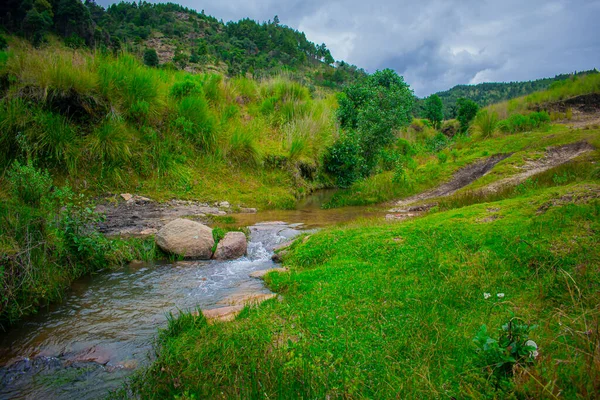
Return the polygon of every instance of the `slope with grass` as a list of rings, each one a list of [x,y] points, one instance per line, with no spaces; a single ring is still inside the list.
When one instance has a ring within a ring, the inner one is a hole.
[[[281,76],[260,81],[244,78],[227,79],[217,74],[197,74],[148,68],[127,53],[116,57],[66,48],[57,43],[38,49],[17,38],[12,38],[0,70],[4,84],[0,106],[0,125],[5,133],[1,138],[0,163],[4,169],[14,159],[32,158],[39,168],[49,168],[59,183],[68,179],[70,184],[94,194],[120,190],[140,193],[159,200],[176,197],[218,201],[227,200],[233,203],[264,208],[283,208],[292,206],[296,196],[313,188],[322,153],[337,133],[333,113],[336,106],[336,99],[326,91],[309,92],[308,88]]]
[[[598,289],[600,189],[597,170],[593,180],[549,188],[530,188],[509,199],[437,212],[403,223],[360,222],[314,234],[307,241],[297,241],[285,262],[292,272],[269,274],[266,282],[282,297],[245,310],[234,322],[208,325],[202,317],[183,315],[159,335],[158,359],[151,368],[131,383],[130,390],[143,397],[181,397],[372,398],[506,398],[512,396],[531,398],[593,397],[600,385]]]

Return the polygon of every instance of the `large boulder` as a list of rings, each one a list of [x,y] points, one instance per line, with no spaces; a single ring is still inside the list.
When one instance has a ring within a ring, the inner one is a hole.
[[[228,260],[235,259],[241,257],[246,254],[247,248],[247,242],[245,234],[241,232],[228,232],[219,242],[216,250],[214,254],[213,258],[217,260]]]
[[[155,241],[158,246],[166,252],[182,256],[186,258],[205,259],[210,259],[212,255],[212,250],[214,243],[212,229],[200,223],[185,219],[175,219],[162,227],[155,236]]]

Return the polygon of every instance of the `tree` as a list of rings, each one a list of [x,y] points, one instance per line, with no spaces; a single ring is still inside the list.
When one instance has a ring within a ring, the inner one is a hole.
[[[159,65],[159,61],[157,53],[155,49],[151,48],[147,48],[144,53],[143,58],[144,64],[151,67],[156,67]]]
[[[337,116],[343,129],[347,132],[347,137],[352,137],[360,149],[357,157],[349,157],[353,159],[361,159],[360,163],[352,166],[357,171],[350,171],[346,161],[344,166],[326,165],[326,171],[339,171],[343,170],[346,176],[355,180],[357,177],[369,175],[375,166],[383,148],[391,144],[394,139],[394,131],[409,124],[412,118],[413,101],[414,97],[412,92],[401,76],[397,75],[393,70],[386,69],[377,72],[360,82],[347,86],[339,96],[339,105]],[[348,150],[349,146],[334,146],[329,151],[344,149]],[[325,162],[335,162],[342,157],[328,157]],[[344,184],[349,185],[351,179],[344,177]],[[356,132],[352,135],[348,135],[349,132]]]
[[[470,123],[475,117],[480,107],[474,101],[465,98],[461,98],[457,100],[458,111],[457,112],[457,118],[460,124],[460,131],[463,133],[467,131]]]
[[[438,95],[434,94],[426,98],[425,105],[425,117],[430,120],[436,129],[439,127],[444,118],[443,107],[442,101]]]

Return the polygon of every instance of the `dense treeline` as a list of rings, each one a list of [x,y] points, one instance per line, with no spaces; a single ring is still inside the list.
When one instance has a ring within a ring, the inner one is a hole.
[[[548,89],[553,83],[562,81],[576,77],[594,73],[598,73],[596,69],[587,71],[577,72],[570,74],[563,74],[557,75],[553,78],[545,78],[531,81],[519,82],[495,82],[483,83],[475,85],[458,85],[446,91],[435,93],[442,100],[444,115],[445,119],[449,119],[456,118],[458,110],[458,100],[462,98],[466,98],[475,102],[482,107],[530,94],[537,91]],[[425,99],[416,100],[414,112],[416,116],[427,117]]]
[[[0,6],[0,22],[8,32],[24,36],[36,45],[42,44],[50,32],[65,38],[65,43],[71,47],[87,47],[116,51],[124,48],[141,54],[147,47],[159,52],[160,63],[168,67],[181,69],[202,67],[207,65],[224,66],[223,70],[230,76],[243,75],[247,73],[262,75],[283,69],[294,70],[309,68],[313,82],[323,86],[335,87],[366,75],[364,71],[342,61],[333,66],[335,61],[325,44],[316,44],[308,40],[304,33],[281,24],[276,15],[273,20],[261,23],[248,19],[225,23],[205,14],[172,3],[156,4],[145,2],[123,2],[111,5],[106,10],[91,0],[86,0],[84,4],[79,0],[9,0]]]

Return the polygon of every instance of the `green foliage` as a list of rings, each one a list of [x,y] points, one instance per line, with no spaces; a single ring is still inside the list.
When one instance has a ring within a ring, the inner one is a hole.
[[[43,198],[49,194],[52,184],[52,179],[47,171],[43,171],[36,169],[30,160],[25,165],[16,160],[8,171],[7,176],[11,191],[14,197],[19,201],[30,206],[39,206]]]
[[[251,167],[255,167],[259,166],[262,160],[262,155],[260,149],[254,137],[253,132],[246,130],[236,129],[229,140],[229,146],[227,150],[227,157],[239,165],[243,165]]]
[[[438,132],[433,136],[426,139],[425,144],[427,150],[433,153],[437,153],[449,145],[450,139],[446,136],[440,132]]]
[[[499,121],[498,126],[499,130],[505,133],[514,133],[530,131],[536,129],[546,126],[550,123],[550,117],[548,113],[544,111],[540,112],[534,112],[526,115],[518,114],[514,114],[505,120]]]
[[[444,118],[443,107],[442,101],[438,95],[434,94],[425,99],[425,107],[424,116],[432,123],[434,127],[438,128]]]
[[[361,147],[357,135],[350,132],[345,133],[347,134],[341,136],[333,145],[328,148],[323,161],[325,171],[333,176],[336,181],[336,185],[343,188],[349,186],[361,176],[361,168],[364,162],[361,155]]]
[[[460,124],[460,128],[461,132],[467,132],[470,122],[476,117],[479,107],[474,101],[465,98],[461,98],[457,100],[457,105],[458,109],[457,114],[457,119]]]
[[[457,101],[461,98],[467,98],[477,103],[480,107],[484,107],[523,96],[530,95],[532,100],[548,89],[556,92],[561,91],[563,86],[570,86],[570,82],[578,80],[584,80],[591,76],[597,75],[597,70],[591,70],[573,73],[556,75],[555,77],[522,82],[488,82],[475,85],[458,85],[446,91],[439,92],[434,95],[439,96],[443,104],[444,114],[445,119],[457,118],[457,113],[459,106]],[[418,99],[415,105],[415,117],[427,118],[425,113],[426,107],[426,99]],[[561,98],[571,97],[567,95]]]
[[[498,126],[498,117],[495,112],[491,112],[486,109],[483,109],[478,112],[473,122],[469,128],[469,132],[473,134],[477,134],[483,137],[490,137],[496,130]]]
[[[8,42],[4,36],[0,35],[0,51],[3,51],[7,49],[8,47]]]
[[[188,96],[181,100],[178,107],[178,117],[175,121],[175,127],[179,130],[200,149],[206,151],[212,150],[216,144],[217,139],[216,132],[216,121],[210,110],[207,102],[203,96]]]
[[[490,336],[485,325],[482,325],[473,341],[477,347],[481,362],[485,369],[493,372],[497,377],[504,378],[512,376],[515,366],[533,362],[537,353],[537,345],[529,337],[529,332],[537,327],[534,325],[528,325],[518,318],[514,317],[501,326],[499,330],[498,339]]]
[[[214,241],[214,245],[212,249],[213,254],[216,251],[218,244],[224,237],[226,233],[227,233],[225,229],[218,227],[214,227],[212,231],[212,233]]]
[[[412,119],[411,115],[413,96],[409,87],[400,76],[391,70],[387,69],[375,73],[362,82],[346,87],[338,99],[339,105],[337,116],[343,129],[356,131],[351,135],[353,144],[342,143],[330,152],[331,156],[325,159],[326,169],[335,176],[334,170],[345,175],[339,181],[343,182],[343,186],[347,186],[354,180],[370,174],[377,163],[378,159],[383,148],[390,145],[394,139],[394,131],[409,124]],[[350,172],[350,160],[361,163],[353,166],[354,171]],[[334,162],[336,166],[327,167],[327,162]],[[360,153],[354,156],[355,146]]]

